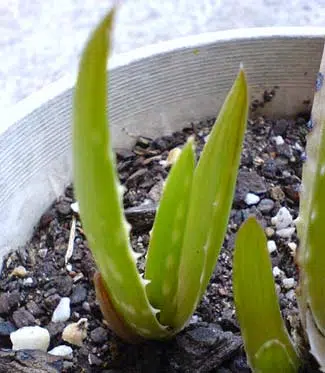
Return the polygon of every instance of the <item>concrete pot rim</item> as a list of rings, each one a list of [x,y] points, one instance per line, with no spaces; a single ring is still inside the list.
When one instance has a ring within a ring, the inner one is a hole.
[[[203,33],[197,35],[187,36],[160,42],[137,48],[128,52],[113,55],[110,60],[109,65],[109,69],[116,69],[144,59],[183,49],[197,48],[211,44],[234,41],[281,38],[288,39],[325,38],[325,27],[254,27],[250,28],[242,28]],[[67,75],[35,92],[2,112],[2,123],[0,123],[0,135],[12,125],[48,101],[74,86],[76,77],[76,73]]]

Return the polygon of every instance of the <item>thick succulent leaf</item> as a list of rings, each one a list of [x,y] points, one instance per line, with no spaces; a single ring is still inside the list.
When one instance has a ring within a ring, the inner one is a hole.
[[[153,226],[147,258],[146,266],[145,279],[151,280],[146,289],[151,304],[156,308],[160,309],[159,319],[162,324],[169,325],[175,316],[176,308],[176,300],[177,280],[181,249],[187,215],[194,168],[195,163],[193,145],[193,140],[191,137],[185,146],[176,162],[173,166],[166,181]]]
[[[281,317],[272,271],[271,262],[267,248],[267,243],[263,229],[258,223],[255,218],[250,217],[241,227],[236,237],[233,270],[233,287],[237,318],[238,318],[245,347],[249,363],[254,371],[256,368],[256,355],[263,345],[271,341],[275,340],[282,344],[290,358],[295,369],[297,370],[299,365],[298,358]]]
[[[303,167],[302,184],[300,200],[300,207],[299,216],[296,222],[300,241],[300,245],[298,257],[298,261],[300,269],[300,294],[299,301],[302,319],[303,324],[307,327],[307,333],[309,337],[311,346],[317,344],[319,350],[325,350],[325,280],[324,276],[325,262],[325,238],[324,233],[325,211],[325,107],[325,89],[324,85],[325,63],[325,52],[324,52],[316,82],[316,88],[311,116],[312,131],[307,138],[307,161]],[[318,355],[317,359],[322,366],[325,366],[325,355]],[[309,317],[314,321],[307,324],[307,315],[310,309]],[[316,329],[318,329],[317,341],[311,340],[316,338]],[[311,326],[317,328],[312,331]],[[322,340],[323,348],[320,344]]]
[[[297,370],[289,356],[285,346],[275,339],[264,344],[256,354],[256,358],[255,371],[259,373],[297,373]]]
[[[74,99],[73,147],[74,163],[74,181],[80,208],[80,214],[89,244],[98,266],[114,307],[131,329],[142,336],[149,338],[157,338],[166,336],[167,332],[157,321],[156,312],[149,303],[145,289],[144,282],[139,275],[136,266],[135,255],[130,246],[128,236],[129,228],[123,214],[122,195],[115,167],[115,160],[112,148],[106,113],[107,74],[106,70],[107,56],[110,49],[110,40],[113,18],[113,11],[106,16],[93,33],[84,50],[81,58]]]
[[[195,169],[188,216],[182,249],[179,275],[178,279],[177,310],[174,327],[181,329],[191,316],[197,304],[205,290],[216,264],[217,258],[225,235],[238,172],[242,144],[246,127],[248,107],[248,89],[244,72],[241,68],[233,86],[226,99],[202,153],[198,165]]]

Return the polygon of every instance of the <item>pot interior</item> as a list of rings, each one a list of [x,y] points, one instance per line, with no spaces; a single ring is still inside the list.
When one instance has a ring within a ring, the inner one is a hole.
[[[287,117],[310,110],[313,95],[314,79],[319,66],[324,40],[325,30],[300,29],[297,35],[296,29],[243,30],[215,33],[164,43],[116,57],[110,64],[110,90],[109,105],[114,148],[131,147],[137,135],[152,137],[168,134],[183,127],[187,123],[215,116],[219,109],[237,73],[240,63],[245,64],[252,100],[264,101],[263,95],[274,90],[275,94],[271,101],[256,109],[252,114],[276,117]],[[65,80],[38,93],[15,107],[11,116],[5,117],[0,127],[0,258],[9,251],[25,243],[30,237],[34,227],[45,210],[72,180],[71,163],[71,130],[73,88],[70,81]]]

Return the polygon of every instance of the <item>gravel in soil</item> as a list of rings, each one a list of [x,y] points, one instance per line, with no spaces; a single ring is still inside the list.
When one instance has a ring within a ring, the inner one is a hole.
[[[249,214],[255,214],[265,229],[281,310],[289,331],[296,335],[298,312],[294,289],[298,281],[294,257],[298,242],[293,222],[298,213],[302,165],[305,160],[305,137],[309,130],[307,118],[302,115],[293,120],[272,120],[261,117],[249,121],[242,156],[236,191],[224,244],[215,270],[207,290],[188,327],[173,340],[167,343],[152,342],[136,347],[121,343],[107,327],[96,302],[92,279],[96,268],[78,217],[71,209],[71,204],[75,201],[72,187],[68,187],[63,195],[42,216],[30,243],[5,258],[0,281],[0,348],[11,348],[9,333],[23,326],[38,325],[47,328],[51,336],[50,348],[67,343],[62,340],[62,332],[66,325],[84,318],[88,320],[87,336],[81,347],[72,345],[74,355],[64,359],[58,371],[67,372],[229,372],[249,372],[234,309],[231,281],[232,273],[232,256],[236,231]],[[175,147],[181,147],[190,135],[195,135],[197,157],[199,155],[214,122],[213,118],[191,125],[171,135],[155,139],[140,137],[132,150],[117,149],[117,166],[120,179],[127,189],[124,195],[124,203],[127,218],[132,225],[131,240],[134,250],[145,254],[149,240],[149,234],[165,178],[170,168],[168,157]],[[62,297],[70,297],[71,315],[67,321],[51,322],[53,312]],[[66,265],[65,260],[73,216],[77,219],[72,256]],[[144,255],[137,265],[141,272],[144,267]],[[314,366],[311,371],[318,371]]]

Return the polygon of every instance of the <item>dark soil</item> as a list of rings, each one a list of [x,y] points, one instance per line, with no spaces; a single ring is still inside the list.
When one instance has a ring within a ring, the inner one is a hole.
[[[276,248],[271,255],[273,267],[281,269],[275,277],[281,310],[289,331],[296,335],[298,309],[293,288],[286,279],[294,279],[294,287],[297,283],[297,272],[294,260],[294,252],[297,241],[296,231],[288,238],[279,237],[271,220],[282,206],[286,206],[293,218],[297,218],[302,165],[306,157],[304,151],[306,135],[310,129],[306,117],[302,115],[293,120],[272,120],[261,117],[249,121],[242,157],[236,192],[223,248],[209,286],[188,327],[173,340],[167,343],[150,342],[140,346],[125,345],[108,330],[96,302],[92,281],[95,266],[78,217],[73,253],[67,270],[65,260],[73,213],[70,206],[74,199],[72,187],[67,188],[65,195],[58,199],[42,217],[30,243],[5,258],[0,281],[0,348],[12,348],[9,336],[11,331],[26,325],[39,325],[47,328],[51,336],[50,348],[67,343],[62,340],[61,335],[65,326],[82,318],[88,318],[88,333],[82,347],[73,346],[73,357],[61,359],[56,371],[69,372],[220,372],[250,372],[246,362],[234,309],[231,283],[232,273],[232,255],[236,230],[249,214],[255,214],[265,228],[269,240],[274,241]],[[132,245],[136,251],[145,253],[156,207],[169,167],[164,164],[170,150],[183,145],[189,135],[195,134],[198,156],[215,121],[211,119],[194,124],[172,135],[156,139],[139,138],[133,150],[118,149],[117,155],[120,180],[127,188],[124,198],[127,218],[133,226],[131,234]],[[70,297],[72,314],[68,322],[51,323],[52,314],[61,297]],[[28,273],[22,278],[11,274],[17,266],[24,266]],[[259,197],[259,202],[247,205],[247,192]],[[144,261],[139,261],[139,269],[143,271]],[[316,367],[308,370],[316,372]]]

